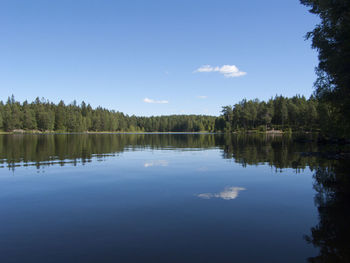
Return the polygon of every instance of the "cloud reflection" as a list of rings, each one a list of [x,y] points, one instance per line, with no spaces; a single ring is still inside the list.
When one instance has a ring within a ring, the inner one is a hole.
[[[200,167],[196,170],[202,172],[208,171],[208,167],[203,166],[201,167]]]
[[[217,193],[206,193],[198,194],[197,196],[200,198],[204,199],[219,198],[226,200],[232,200],[237,198],[240,191],[246,190],[246,188],[240,187],[226,187],[223,192]]]
[[[161,166],[165,167],[168,166],[169,162],[168,164],[168,161],[164,160],[151,160],[153,161],[149,161],[144,163],[144,167],[148,168],[147,167],[157,166]]]

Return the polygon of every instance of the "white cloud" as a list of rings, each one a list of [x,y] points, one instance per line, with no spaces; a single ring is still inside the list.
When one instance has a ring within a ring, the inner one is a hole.
[[[146,103],[150,103],[161,104],[165,104],[170,103],[166,100],[156,100],[145,97],[143,101]]]
[[[214,70],[214,68],[212,66],[208,65],[204,65],[202,66],[195,71],[196,72],[213,72]]]
[[[196,70],[194,71],[197,72],[201,73],[206,72],[218,72],[226,77],[238,77],[246,75],[248,73],[239,70],[235,65],[224,65],[220,67],[219,66],[213,67],[209,65],[204,65],[202,66]]]
[[[227,187],[222,192],[214,194],[210,193],[206,193],[198,194],[197,196],[204,199],[216,198],[220,198],[226,200],[232,200],[238,197],[239,192],[245,190],[246,190],[246,188],[240,187]]]
[[[206,96],[197,96],[197,98],[202,99],[206,99],[208,97]]]

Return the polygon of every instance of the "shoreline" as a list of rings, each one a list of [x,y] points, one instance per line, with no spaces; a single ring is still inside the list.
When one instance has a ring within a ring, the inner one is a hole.
[[[4,135],[25,134],[27,135],[32,134],[267,134],[276,135],[291,134],[291,132],[284,131],[280,130],[272,130],[264,131],[250,130],[242,131],[222,132],[223,131],[215,132],[208,131],[188,132],[189,131],[182,132],[168,131],[170,132],[151,131],[153,132],[131,131],[87,131],[77,132],[55,131],[49,131],[29,130],[15,130],[11,131],[0,131],[0,135]],[[306,134],[311,134],[308,132],[300,132]],[[295,133],[300,133],[299,131]]]
[[[29,130],[15,130],[11,131],[0,131],[0,135],[4,135],[25,134],[27,135],[32,134],[268,134],[275,135],[292,134],[293,132],[278,130],[269,130],[265,131],[251,130],[224,132],[220,131],[216,132],[207,131],[189,132],[188,131],[182,132],[168,131],[170,132],[151,131],[153,132],[131,131],[85,131],[79,132],[57,131],[51,131]],[[316,134],[316,132],[310,132],[296,131],[293,133],[302,134]]]
[[[11,131],[0,131],[0,135],[60,135],[79,134],[83,135],[96,134],[156,134],[199,134],[197,135],[204,134],[228,134],[243,135],[241,134],[250,135],[262,135],[281,136],[296,135],[293,141],[300,142],[316,142],[320,144],[328,143],[333,144],[350,144],[350,139],[344,138],[339,138],[323,136],[318,132],[302,131],[298,131],[290,132],[292,131],[274,130],[261,131],[255,130],[246,130],[227,132],[212,132],[208,131],[190,132],[158,132],[160,131],[149,132],[133,131],[135,132],[127,131],[90,131],[76,132],[54,131],[25,130],[15,130]],[[304,136],[313,136],[317,136],[317,138],[303,137]]]
[[[93,132],[95,131],[75,132],[70,132],[50,131],[25,131],[21,132],[15,131],[12,131],[8,132],[0,132],[0,135],[48,135],[53,134],[51,135],[58,134],[218,134],[218,132],[209,132],[205,131],[199,132],[136,132],[138,131],[132,132],[125,132],[119,131],[121,132],[113,131],[99,131]]]

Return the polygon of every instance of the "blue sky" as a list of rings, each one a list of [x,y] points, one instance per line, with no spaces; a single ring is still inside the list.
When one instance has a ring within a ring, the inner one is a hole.
[[[317,64],[317,53],[310,48],[310,41],[305,41],[304,36],[319,21],[297,0],[208,1],[204,0],[148,1],[67,0],[53,1],[2,0],[0,6],[0,100],[6,100],[9,95],[14,94],[17,100],[32,100],[39,96],[57,103],[61,98],[67,103],[84,100],[95,107],[99,105],[129,114],[144,115],[187,114],[204,114],[219,115],[222,106],[235,104],[242,99],[267,99],[278,94],[289,96],[300,94],[308,97],[312,94],[315,77],[314,68]]]

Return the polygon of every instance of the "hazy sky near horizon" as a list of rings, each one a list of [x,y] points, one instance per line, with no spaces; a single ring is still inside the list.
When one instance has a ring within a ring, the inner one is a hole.
[[[222,106],[235,104],[242,99],[267,99],[278,94],[289,96],[300,94],[308,97],[312,94],[315,77],[314,68],[317,64],[317,54],[304,39],[306,32],[311,30],[319,20],[296,0],[245,1],[219,0],[215,1],[199,0],[156,1],[68,0],[53,1],[37,0],[5,0],[0,2],[0,100],[5,101],[12,93],[18,101],[28,100],[32,101],[38,96],[57,103],[61,98],[67,103],[84,100],[95,107],[99,105],[129,114],[144,115],[185,114],[204,114],[219,115]]]

